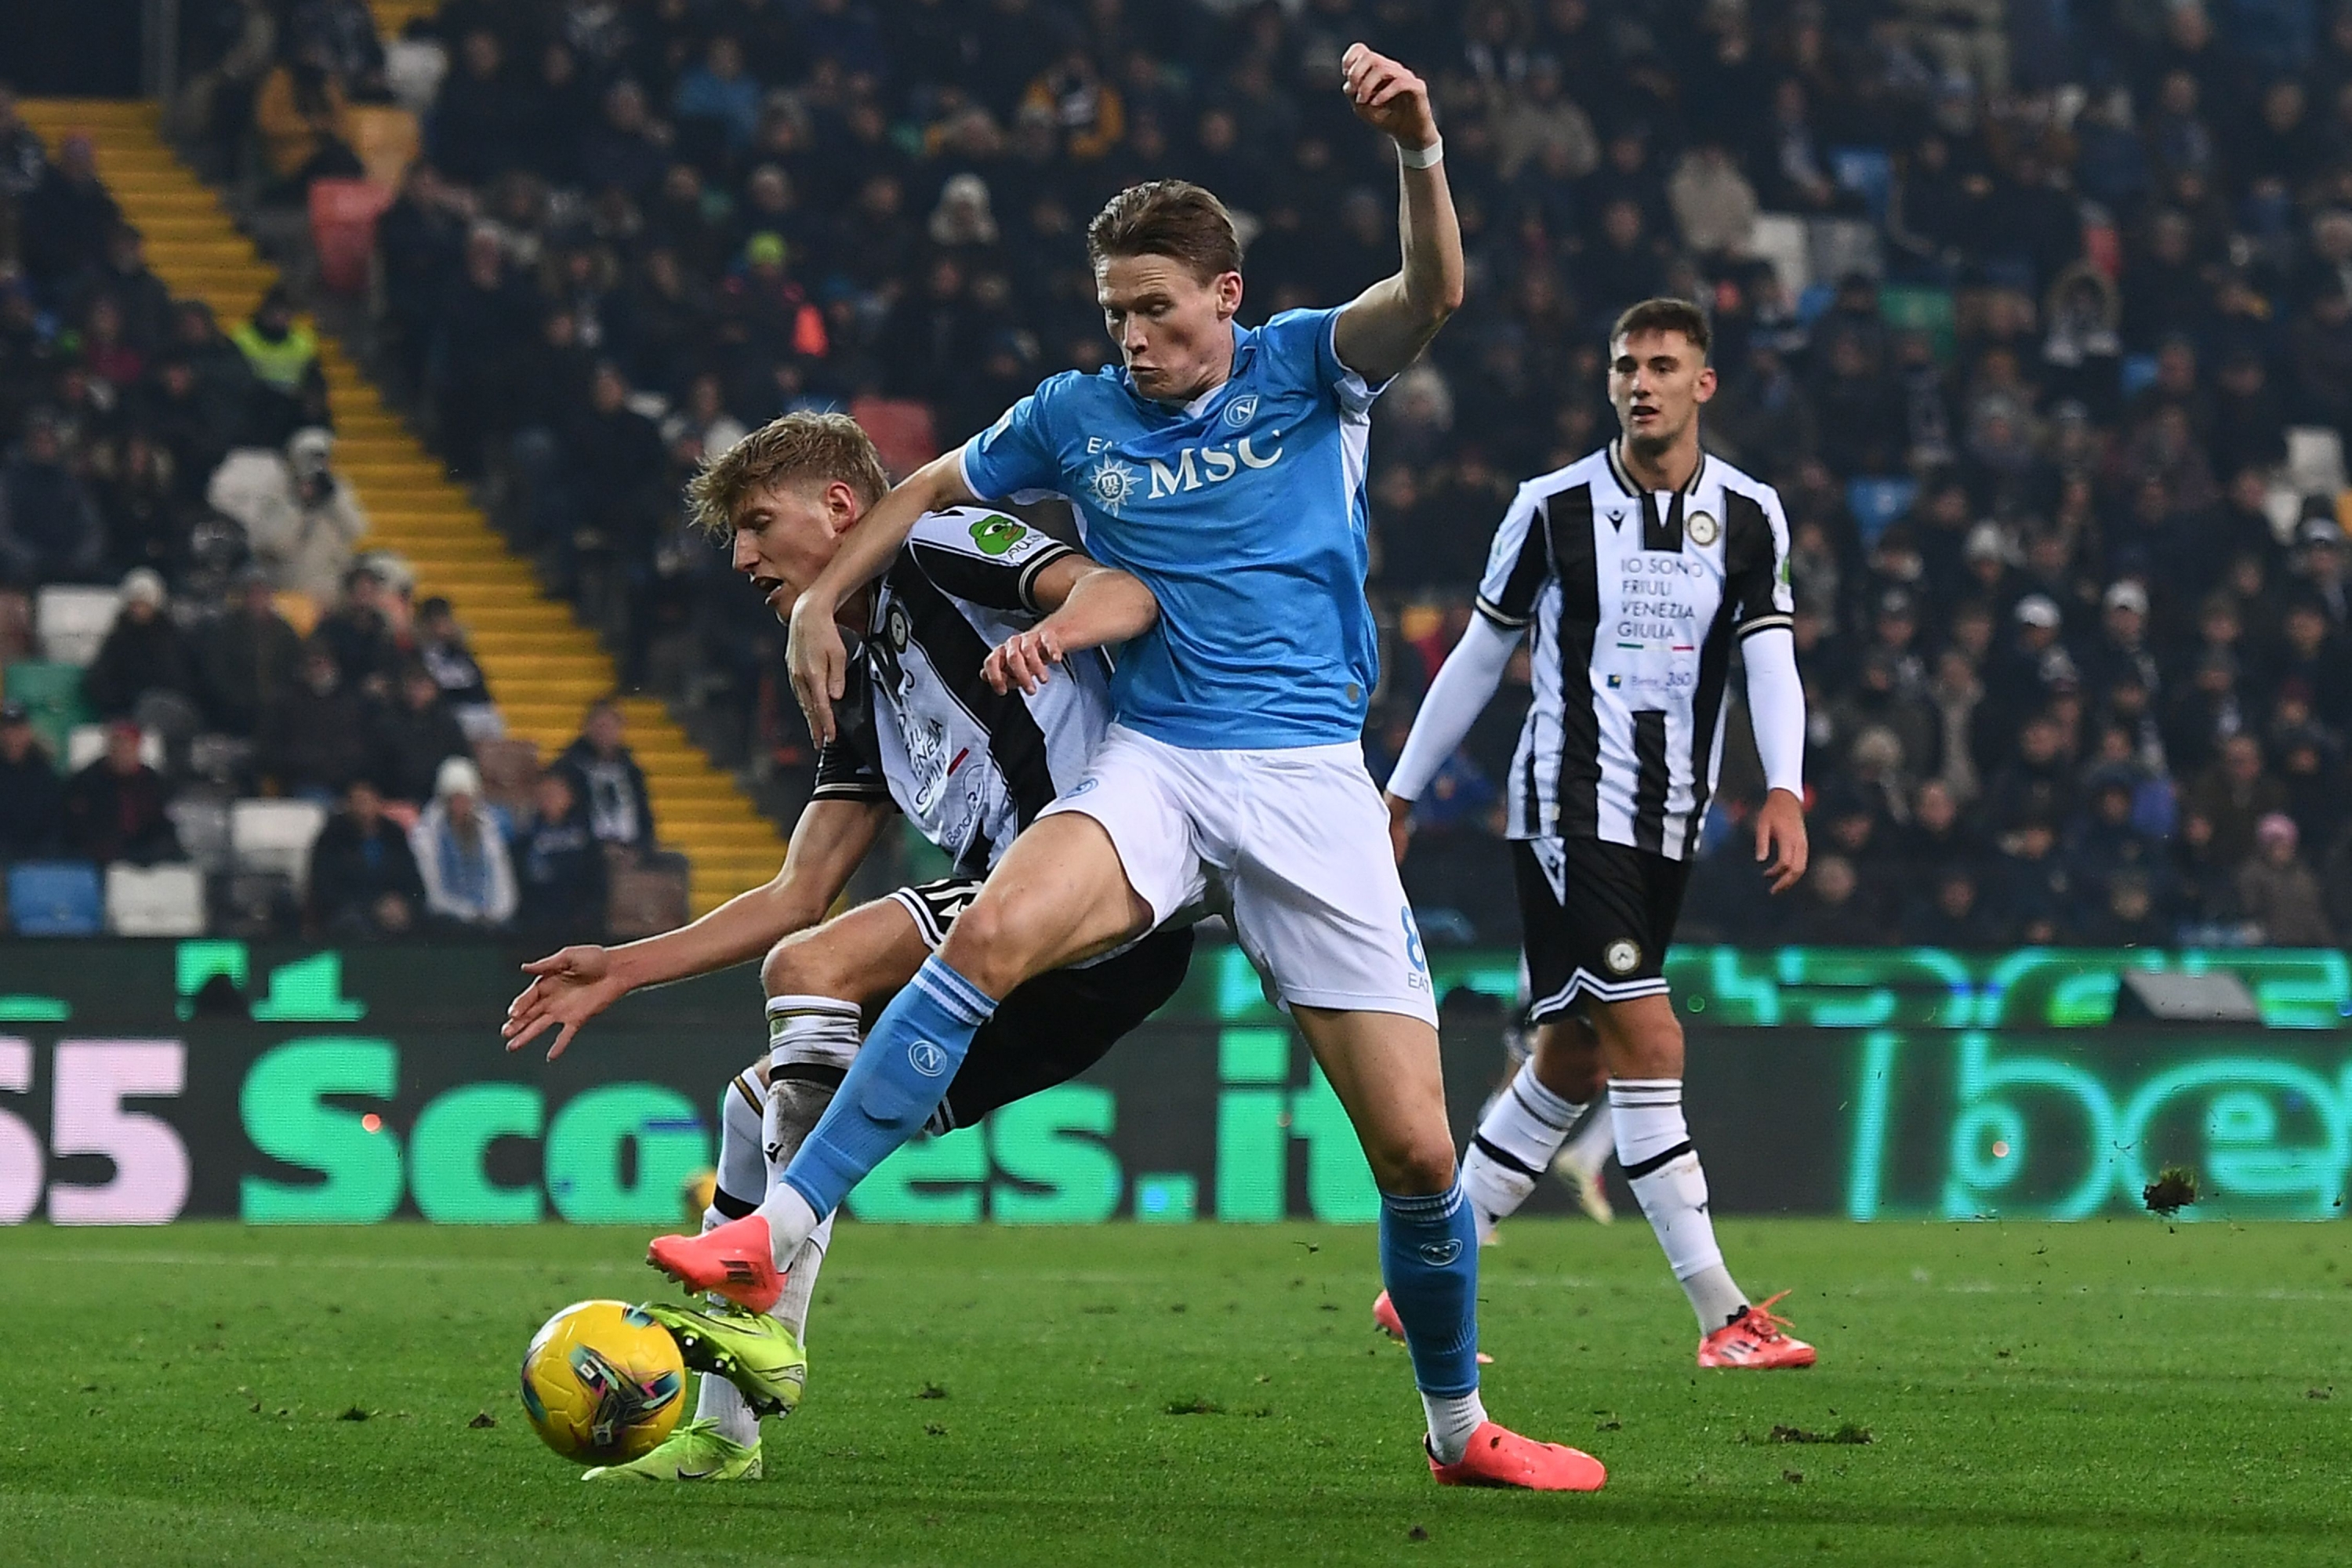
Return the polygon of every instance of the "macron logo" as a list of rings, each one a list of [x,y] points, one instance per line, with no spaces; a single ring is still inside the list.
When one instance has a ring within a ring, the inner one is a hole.
[[[1262,469],[1275,466],[1285,451],[1278,446],[1263,457],[1254,449],[1251,437],[1244,437],[1232,444],[1182,448],[1172,466],[1157,458],[1146,458],[1150,480],[1148,500],[1227,481],[1243,468]],[[1278,439],[1279,432],[1271,432],[1267,439]]]

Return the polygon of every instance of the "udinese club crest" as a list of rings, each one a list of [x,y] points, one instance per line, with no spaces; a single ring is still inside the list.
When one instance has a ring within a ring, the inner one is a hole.
[[[1718,537],[1720,530],[1717,521],[1708,512],[1702,510],[1691,513],[1685,521],[1685,531],[1690,542],[1702,547],[1713,544]]]
[[[1603,963],[1612,973],[1622,976],[1630,973],[1641,964],[1642,950],[1639,944],[1630,939],[1622,938],[1609,943],[1602,952]]]

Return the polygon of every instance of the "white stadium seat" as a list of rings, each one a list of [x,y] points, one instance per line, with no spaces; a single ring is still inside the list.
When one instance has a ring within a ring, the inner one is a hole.
[[[2286,473],[2289,481],[2300,494],[2333,496],[2347,486],[2347,468],[2343,439],[2336,430],[2325,426],[2294,426],[2286,431],[2287,449]]]
[[[178,864],[142,868],[118,862],[107,868],[105,881],[106,921],[110,933],[123,936],[198,936],[206,930],[202,873],[194,866]]]
[[[77,773],[103,757],[106,752],[108,725],[97,723],[77,725],[68,732],[67,759],[68,773]],[[165,752],[161,733],[153,731],[142,731],[140,754],[142,763],[160,773],[164,766]]]
[[[298,888],[306,889],[310,848],[324,825],[327,808],[316,803],[296,800],[250,799],[236,801],[230,809],[230,841],[234,863],[238,871],[276,873],[291,879]]]
[[[43,658],[85,667],[92,663],[117,615],[119,601],[116,590],[107,587],[51,585],[40,589],[36,602],[35,624]]]
[[[226,801],[198,794],[183,794],[167,805],[166,813],[174,825],[182,848],[198,867],[209,872],[229,869],[231,850],[229,806]]]

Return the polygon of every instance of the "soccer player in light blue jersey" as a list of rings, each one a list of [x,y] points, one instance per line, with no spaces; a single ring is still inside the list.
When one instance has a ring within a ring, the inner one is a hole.
[[[875,508],[793,608],[790,654],[795,688],[819,740],[830,739],[846,660],[833,618],[840,602],[885,568],[919,516],[946,506],[1055,491],[1073,502],[1093,556],[1145,582],[1160,604],[1159,623],[1124,651],[1111,686],[1116,720],[1085,773],[1014,842],[940,950],[877,1020],[832,1105],[753,1215],[701,1235],[656,1239],[650,1260],[692,1288],[763,1299],[806,1236],[882,1158],[921,1129],[997,1002],[1031,975],[1107,954],[1204,904],[1227,909],[1239,941],[1300,1029],[1353,1121],[1381,1195],[1381,1260],[1423,1399],[1430,1467],[1441,1483],[1591,1490],[1606,1474],[1588,1454],[1521,1436],[1487,1419],[1476,1392],[1476,1232],[1459,1188],[1444,1099],[1432,983],[1388,844],[1386,811],[1364,768],[1360,738],[1378,670],[1366,579],[1365,455],[1371,405],[1383,384],[1414,361],[1462,300],[1463,254],[1426,85],[1404,67],[1358,44],[1343,57],[1344,86],[1357,116],[1394,141],[1400,168],[1402,268],[1342,308],[1284,312],[1254,331],[1235,324],[1244,289],[1233,220],[1212,193],[1181,181],[1151,182],[1115,196],[1087,230],[1099,300],[1123,363],[1096,375],[1055,375],[982,434],[912,475]],[[1024,683],[1049,679],[1061,652],[1043,627],[1013,637],[1002,656]]]

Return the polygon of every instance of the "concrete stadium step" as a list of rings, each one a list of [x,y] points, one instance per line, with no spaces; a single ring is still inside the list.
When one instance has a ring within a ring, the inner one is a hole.
[[[341,437],[334,465],[352,483],[371,520],[362,547],[394,549],[416,570],[418,596],[446,595],[467,631],[513,734],[537,741],[549,759],[576,738],[586,706],[612,691],[616,677],[609,658],[565,605],[542,596],[529,563],[513,552],[340,345],[325,340],[320,353]],[[244,320],[277,279],[219,204],[161,139],[155,105],[136,101],[27,100],[21,106],[26,122],[53,147],[67,134],[91,136],[99,172],[129,221],[146,237],[149,263],[177,296],[204,300],[226,327]],[[691,868],[689,906],[697,915],[772,875],[783,850],[783,837],[730,778],[692,745],[658,700],[630,697],[623,705],[665,841],[686,852]],[[409,20],[437,9],[436,0],[374,0],[379,29],[394,37]]]

